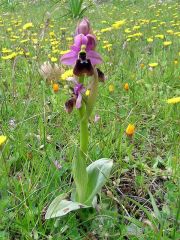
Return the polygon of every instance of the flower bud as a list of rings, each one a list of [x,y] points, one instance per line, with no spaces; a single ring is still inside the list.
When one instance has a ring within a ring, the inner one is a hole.
[[[71,113],[76,103],[76,99],[77,98],[73,97],[72,98],[67,101],[66,101],[65,105],[65,109],[67,113]]]
[[[133,124],[129,124],[127,128],[126,129],[126,133],[128,137],[132,137],[134,135],[135,131],[135,125]]]
[[[54,93],[57,93],[59,90],[59,85],[56,83],[53,84],[53,89]]]
[[[84,18],[78,25],[76,29],[76,36],[78,34],[82,34],[86,35],[90,33],[90,24],[88,20],[89,19]]]
[[[39,72],[43,78],[47,80],[47,82],[52,83],[50,82],[54,82],[54,81],[59,79],[62,72],[60,67],[56,64],[53,64],[53,66],[49,63],[51,62],[46,62],[42,64],[39,70]]]

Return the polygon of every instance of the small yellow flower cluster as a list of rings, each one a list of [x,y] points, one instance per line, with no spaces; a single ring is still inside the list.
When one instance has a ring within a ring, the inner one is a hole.
[[[73,69],[70,69],[66,71],[61,75],[61,79],[63,80],[67,80],[69,77],[73,77]]]
[[[119,29],[124,25],[126,21],[124,20],[118,20],[120,21],[116,21],[113,25],[112,23],[112,29]]]

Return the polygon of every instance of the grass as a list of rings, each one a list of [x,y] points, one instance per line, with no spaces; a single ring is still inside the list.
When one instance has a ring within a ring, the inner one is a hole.
[[[165,100],[180,95],[179,72],[179,30],[178,1],[166,2],[159,4],[155,1],[137,1],[108,1],[102,4],[91,6],[86,13],[99,40],[98,49],[105,62],[99,67],[106,73],[107,79],[104,84],[100,84],[98,101],[93,115],[100,114],[100,121],[96,123],[91,118],[89,156],[90,160],[106,157],[114,159],[114,166],[111,177],[99,197],[98,209],[87,212],[72,213],[60,219],[45,221],[44,216],[47,207],[54,197],[71,189],[72,180],[71,171],[71,164],[75,146],[78,144],[78,114],[75,110],[70,116],[64,110],[64,103],[70,96],[62,86],[56,95],[53,91],[51,85],[46,84],[37,70],[42,63],[52,57],[58,58],[61,51],[67,50],[72,42],[72,37],[77,23],[65,13],[66,3],[58,3],[54,1],[37,1],[33,3],[25,2],[11,6],[7,4],[1,6],[0,29],[0,42],[1,48],[7,48],[19,54],[14,59],[0,60],[0,133],[8,136],[8,141],[2,149],[0,155],[0,239],[6,240],[19,239],[131,239],[159,239],[179,239],[178,227],[180,206],[179,196],[179,151],[180,111],[179,104],[167,104]],[[38,40],[47,19],[47,10],[51,13],[50,24],[43,40]],[[132,139],[127,138],[125,131],[129,123],[135,124],[136,130]],[[125,25],[118,29],[106,30],[116,21],[126,19]],[[35,26],[27,30],[22,30],[22,26],[30,21]],[[164,41],[172,41],[171,45],[166,47],[162,45]],[[150,69],[148,63],[158,63],[157,67]],[[129,91],[124,90],[124,83],[129,83]],[[60,170],[55,167],[54,160],[61,165]],[[114,92],[109,92],[109,87],[112,83],[114,87]],[[148,42],[147,38],[153,38],[154,42]],[[0,53],[1,58],[9,53]]]

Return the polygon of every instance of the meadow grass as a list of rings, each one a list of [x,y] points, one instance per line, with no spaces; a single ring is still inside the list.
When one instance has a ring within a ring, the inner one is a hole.
[[[180,96],[180,73],[179,69],[180,45],[180,25],[178,1],[134,1],[123,1],[117,0],[93,5],[86,11],[86,15],[89,19],[98,38],[98,51],[102,55],[104,63],[100,66],[107,78],[105,83],[100,83],[98,100],[89,127],[90,133],[89,162],[102,157],[108,157],[114,159],[114,165],[111,177],[104,188],[98,199],[98,209],[86,212],[72,213],[60,219],[45,220],[44,216],[48,205],[58,194],[70,191],[72,183],[71,165],[75,147],[78,143],[79,127],[77,123],[78,113],[74,110],[70,116],[64,111],[64,103],[70,97],[66,87],[67,83],[59,77],[58,82],[60,88],[58,93],[54,93],[51,84],[46,83],[40,75],[38,70],[42,63],[47,60],[59,63],[59,56],[72,45],[74,31],[77,21],[72,19],[67,14],[65,1],[38,1],[31,3],[24,1],[15,5],[2,4],[0,10],[0,135],[6,135],[9,139],[0,151],[0,240],[23,239],[141,239],[164,240],[180,238],[178,231],[180,204],[179,185],[179,156],[180,108],[179,104],[167,104],[167,99]],[[135,132],[132,138],[127,137],[125,132],[128,124],[135,124]],[[100,117],[100,121],[94,123],[94,117],[97,113]],[[120,26],[111,26],[117,21],[122,21]],[[50,21],[43,36],[48,17]],[[129,89],[123,89],[127,82]],[[150,67],[152,63],[157,63],[154,67]]]

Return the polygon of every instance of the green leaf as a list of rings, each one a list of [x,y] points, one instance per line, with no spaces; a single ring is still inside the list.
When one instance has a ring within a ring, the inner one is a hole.
[[[158,208],[154,198],[150,191],[148,191],[151,201],[152,207],[153,207],[154,213],[156,217],[159,221],[160,223],[161,221],[161,214]]]
[[[47,219],[59,217],[63,216],[69,213],[69,212],[77,210],[82,208],[86,208],[91,207],[77,202],[74,202],[64,199],[65,195],[63,194],[64,195],[60,195],[54,199],[48,208],[47,213],[46,211],[45,219]]]
[[[102,187],[105,183],[106,181],[109,177],[111,169],[113,165],[113,160],[105,158],[104,158],[96,161],[89,165],[86,170],[87,170],[88,176],[88,184],[87,188],[86,199],[88,199],[84,202],[89,205],[90,204],[92,205],[93,198],[94,198],[96,194],[100,191]]]

